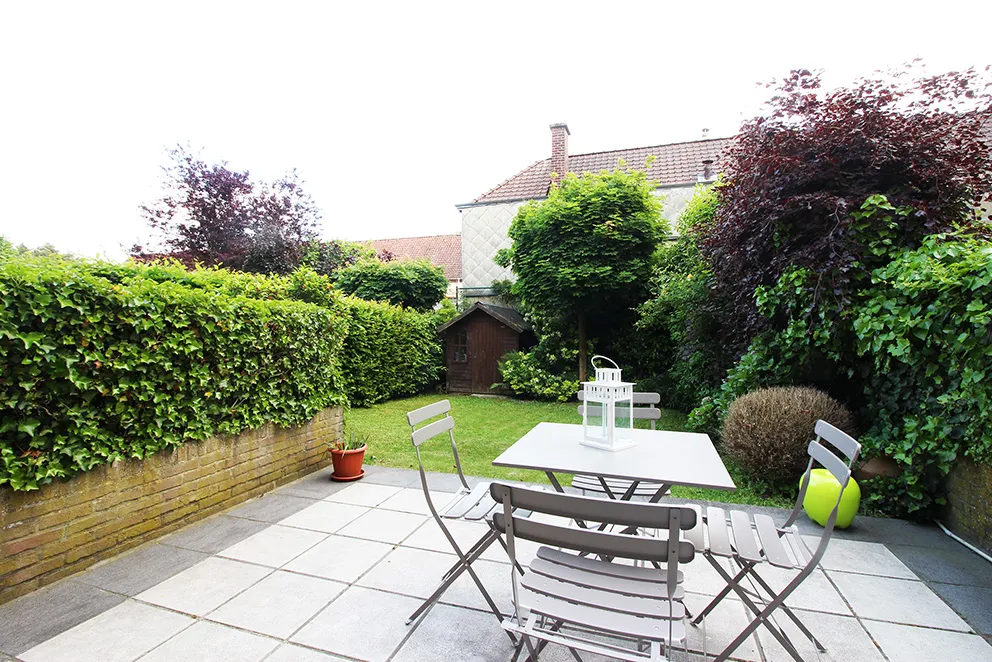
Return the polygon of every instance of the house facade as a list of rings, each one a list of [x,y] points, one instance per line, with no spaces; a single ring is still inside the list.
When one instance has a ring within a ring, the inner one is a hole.
[[[663,217],[674,222],[687,203],[697,182],[714,182],[721,156],[729,145],[730,138],[720,138],[594,153],[572,155],[568,153],[569,128],[564,124],[552,124],[552,146],[550,158],[538,161],[469,203],[455,205],[462,215],[461,249],[461,296],[471,299],[491,296],[493,281],[513,278],[511,272],[495,264],[493,258],[498,250],[511,244],[507,231],[520,206],[531,200],[540,200],[547,197],[552,181],[569,172],[580,174],[615,169],[621,160],[631,168],[645,171],[649,180],[656,183],[655,194],[663,199]],[[650,156],[656,157],[650,166],[645,168],[646,159]]]

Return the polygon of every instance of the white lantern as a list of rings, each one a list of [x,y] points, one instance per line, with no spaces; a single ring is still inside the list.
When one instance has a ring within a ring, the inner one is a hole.
[[[595,381],[582,382],[584,393],[583,420],[583,445],[611,451],[623,450],[634,445],[633,436],[633,383],[621,382],[621,371],[615,362],[608,358],[598,355],[593,357],[592,362],[595,372]],[[597,358],[613,364],[613,368],[603,368],[595,366]]]

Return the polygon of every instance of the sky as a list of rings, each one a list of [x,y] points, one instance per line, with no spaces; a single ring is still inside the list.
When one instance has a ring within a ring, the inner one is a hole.
[[[796,68],[823,69],[826,83],[834,85],[920,57],[932,73],[990,64],[987,30],[992,23],[992,3],[949,0],[938,4],[909,2],[621,2],[296,2],[0,2],[0,235],[32,247],[47,243],[79,255],[121,259],[130,245],[152,238],[138,208],[160,195],[167,148],[187,143],[210,163],[223,161],[264,181],[296,168],[322,212],[324,237],[353,240],[454,233],[461,229],[456,204],[468,202],[535,161],[551,156],[550,123],[567,122],[571,154],[699,139],[706,127],[711,138],[733,135],[741,121],[756,114],[769,91],[758,85]]]

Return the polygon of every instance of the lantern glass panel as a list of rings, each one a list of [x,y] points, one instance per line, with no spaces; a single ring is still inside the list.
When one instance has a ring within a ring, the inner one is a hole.
[[[614,362],[614,368],[597,367],[594,362],[596,381],[582,383],[584,391],[583,398],[585,403],[583,423],[583,444],[611,451],[621,450],[633,446],[633,384],[622,381],[621,372]],[[598,356],[593,359],[604,359],[613,363],[611,360]]]

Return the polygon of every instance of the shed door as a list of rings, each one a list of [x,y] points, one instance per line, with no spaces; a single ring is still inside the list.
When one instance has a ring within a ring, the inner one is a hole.
[[[498,381],[497,363],[501,355],[502,336],[499,323],[484,315],[477,315],[470,328],[468,348],[472,377],[472,393],[490,393],[492,384]]]

